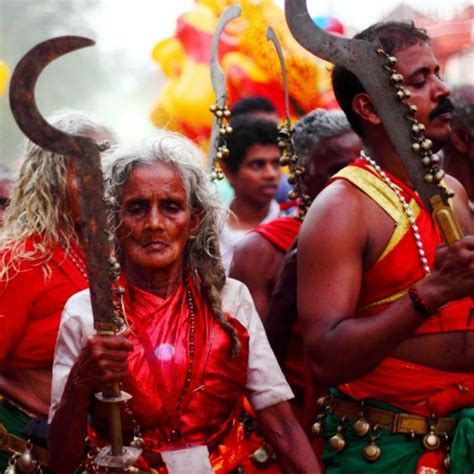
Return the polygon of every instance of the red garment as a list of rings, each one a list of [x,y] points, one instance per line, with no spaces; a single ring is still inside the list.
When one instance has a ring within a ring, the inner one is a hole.
[[[410,286],[424,278],[425,274],[421,266],[418,252],[411,228],[408,226],[403,235],[388,252],[364,273],[361,284],[361,290],[356,315],[362,317],[371,316],[379,313],[394,301],[404,295]],[[474,326],[467,327],[467,316],[472,305],[472,298],[465,299],[449,303],[442,308],[437,315],[424,321],[417,329],[416,334],[436,333],[463,330],[474,330]],[[392,200],[397,201],[402,215],[404,210],[395,195],[375,172],[364,160],[360,159],[347,167],[332,179],[346,179],[370,197],[376,193],[387,201]],[[416,221],[422,238],[423,246],[429,265],[433,264],[437,246],[443,242],[439,230],[417,194],[403,183],[393,176],[387,173],[391,180],[396,184],[407,201],[413,200],[419,209]],[[359,179],[352,177],[359,172]]]
[[[374,370],[362,377],[339,387],[342,392],[357,400],[376,399],[385,401],[409,413],[425,416],[444,416],[456,410],[474,405],[474,375],[470,373],[455,373],[437,370],[393,358],[388,356]],[[399,238],[389,244],[389,248],[375,264],[364,273],[361,284],[361,292],[356,313],[360,317],[374,317],[407,292],[409,287],[425,277],[412,231],[409,224]],[[402,216],[403,211],[396,195],[364,160],[359,159],[337,175],[333,179],[345,179],[370,197],[390,215],[390,202],[399,204]],[[421,334],[473,330],[472,326],[467,327],[467,319],[472,303],[471,297],[448,304],[434,316],[425,320],[414,333]],[[442,240],[439,230],[417,194],[398,179],[388,173],[389,177],[398,187],[407,202],[414,201],[417,205],[419,211],[416,220],[428,262],[431,268],[434,261],[436,249]],[[445,473],[442,465],[445,455],[444,448],[423,454],[418,463],[416,473],[434,472]],[[427,468],[437,469],[429,472]]]
[[[293,243],[300,230],[301,222],[293,217],[289,216],[284,216],[286,217],[277,218],[265,224],[259,226],[252,231],[254,231],[259,233],[285,253],[287,252]]]
[[[61,313],[67,300],[75,293],[87,288],[88,284],[86,279],[58,244],[51,258],[48,263],[51,269],[51,276],[47,280],[43,271],[45,267],[36,261],[22,261],[19,265],[19,272],[12,271],[5,280],[0,281],[0,367],[5,368],[44,368],[51,369]],[[81,258],[82,254],[77,245],[71,244],[73,251]],[[5,257],[9,260],[9,251],[5,250],[0,253],[0,262]],[[25,244],[27,250],[32,250],[33,239],[29,238]]]
[[[182,284],[175,292],[164,299],[135,287],[128,288],[124,299],[127,318],[130,324],[132,334],[129,338],[134,347],[128,358],[128,374],[123,388],[133,396],[129,405],[139,425],[146,444],[143,450],[157,453],[164,450],[181,448],[191,445],[207,445],[211,452],[210,458],[216,472],[226,473],[240,465],[249,463],[248,457],[259,445],[254,436],[247,444],[237,418],[240,413],[246,380],[249,349],[249,336],[247,330],[235,319],[228,316],[228,321],[236,330],[242,346],[238,358],[230,357],[231,340],[213,317],[205,301],[189,278],[188,283],[191,290],[195,307],[195,351],[189,388],[183,391],[190,360],[190,342],[191,320],[187,297],[186,285]],[[142,457],[135,466],[145,469],[151,468]],[[177,401],[182,397],[181,409],[177,411]]]

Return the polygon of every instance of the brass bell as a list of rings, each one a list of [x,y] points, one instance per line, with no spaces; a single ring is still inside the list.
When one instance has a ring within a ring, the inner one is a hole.
[[[432,148],[433,144],[431,140],[430,139],[426,139],[422,141],[421,146],[424,150],[430,150]]]
[[[317,436],[321,436],[323,432],[323,430],[322,421],[315,421],[312,426],[311,429],[311,434],[316,437]]]
[[[293,200],[297,198],[298,196],[297,192],[293,189],[291,189],[288,193],[288,195],[289,199]]]
[[[426,167],[430,166],[432,162],[432,161],[430,156],[424,156],[422,159],[422,164]]]
[[[140,469],[134,466],[128,466],[125,470],[124,472],[128,474],[135,474],[140,472]]]
[[[332,450],[336,452],[339,452],[345,448],[346,442],[344,436],[342,432],[343,426],[345,419],[346,418],[342,417],[340,423],[337,427],[336,430],[336,434],[332,436],[329,440],[329,443]]]
[[[4,472],[4,474],[17,474],[17,471],[15,466],[16,462],[14,457],[13,457],[9,459],[8,465]]]
[[[432,429],[423,437],[423,443],[424,447],[428,450],[435,450],[440,446],[441,442],[441,441],[440,437],[436,435]]]
[[[134,439],[130,442],[130,446],[131,446],[138,449],[142,449],[145,444],[145,442],[143,438],[139,436],[137,436],[133,438]]]
[[[445,174],[443,170],[439,169],[435,174],[434,177],[435,182],[439,182],[444,178]]]
[[[285,155],[280,157],[279,162],[281,166],[285,166],[289,164],[289,157]]]
[[[418,153],[420,151],[421,147],[419,143],[417,142],[416,142],[412,144],[412,149],[413,151]]]
[[[449,453],[447,453],[447,454],[443,461],[443,465],[446,470],[449,471],[451,467],[451,458]]]
[[[233,132],[233,130],[231,126],[227,125],[225,129],[227,134],[229,134]]]
[[[429,173],[424,176],[424,178],[425,182],[430,183],[432,183],[434,180],[434,176],[431,174]]]
[[[330,446],[333,451],[338,452],[342,451],[344,448],[346,444],[345,438],[341,432],[338,432],[330,438],[329,441]]]
[[[361,417],[355,421],[352,426],[353,431],[355,435],[359,437],[363,437],[367,435],[370,429],[370,423],[363,417]]]
[[[254,465],[261,468],[266,467],[272,460],[270,454],[264,446],[261,446],[261,447],[254,451],[250,457],[251,460]]]
[[[374,462],[378,460],[379,459],[381,455],[381,451],[380,447],[375,444],[375,440],[371,440],[370,444],[363,448],[362,452],[363,458],[370,462]]]
[[[278,145],[279,148],[282,149],[286,148],[287,144],[288,143],[284,140],[279,140],[277,145]]]
[[[217,110],[216,104],[215,106],[214,104],[209,106],[209,110],[213,113]]]
[[[311,428],[311,432],[313,436],[321,436],[323,433],[323,422],[324,414],[319,414],[316,419]]]
[[[32,445],[30,441],[28,441],[25,449],[16,461],[16,465],[19,470],[24,473],[30,473],[35,471],[37,467],[38,462],[34,458],[31,452]]]

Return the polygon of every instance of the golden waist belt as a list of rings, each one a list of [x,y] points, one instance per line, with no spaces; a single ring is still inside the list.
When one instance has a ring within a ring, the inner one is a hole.
[[[10,454],[16,454],[20,455],[26,451],[28,445],[32,445],[31,450],[34,457],[40,464],[45,465],[47,464],[47,449],[34,445],[28,444],[28,441],[17,436],[9,433],[6,429],[3,424],[0,423],[0,451],[6,452]]]
[[[28,449],[30,449],[35,459],[45,466],[47,463],[47,450],[44,448],[33,444],[27,440],[8,432],[7,428],[0,422],[0,451],[15,455],[21,455]],[[31,418],[35,418],[35,415],[29,412],[15,402],[0,394],[0,404],[9,410],[17,410]]]
[[[438,418],[432,417],[425,417],[403,413],[397,413],[348,400],[339,399],[330,397],[330,399],[326,399],[327,403],[321,402],[331,414],[349,419],[356,420],[362,417],[366,419],[372,426],[376,425],[380,428],[388,430],[394,433],[422,435],[432,432],[437,435],[449,434],[456,426],[457,420],[453,418],[445,417]]]

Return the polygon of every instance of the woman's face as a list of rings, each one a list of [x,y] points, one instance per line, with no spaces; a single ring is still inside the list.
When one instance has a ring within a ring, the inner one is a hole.
[[[127,271],[132,271],[135,275],[143,273],[148,275],[157,272],[182,272],[185,247],[189,238],[197,228],[199,219],[191,214],[191,210],[187,202],[186,194],[182,179],[176,170],[171,165],[160,163],[155,163],[151,165],[140,165],[134,168],[129,178],[123,187],[122,201],[120,215],[121,224],[118,231],[118,237],[122,247]]]

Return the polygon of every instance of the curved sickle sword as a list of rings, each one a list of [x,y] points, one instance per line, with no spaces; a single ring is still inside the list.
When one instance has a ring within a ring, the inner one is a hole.
[[[438,224],[446,241],[451,243],[460,238],[462,233],[458,223],[448,204],[448,192],[436,184],[425,181],[426,169],[421,165],[420,156],[412,150],[411,126],[404,117],[406,113],[406,105],[396,98],[395,90],[389,83],[386,73],[383,68],[385,58],[377,53],[373,45],[366,41],[354,39],[350,40],[332,35],[319,28],[312,20],[307,10],[306,0],[285,0],[285,12],[287,23],[294,37],[302,46],[313,54],[344,68],[349,70],[356,75],[371,98],[374,106],[383,123],[390,138],[420,196]]]
[[[211,79],[216,99],[216,107],[219,109],[224,109],[227,98],[225,77],[219,63],[218,51],[220,36],[229,22],[239,17],[241,13],[241,8],[237,5],[232,5],[223,12],[219,20],[214,33],[211,48],[211,59],[210,63]],[[211,132],[208,155],[208,172],[211,173],[217,158],[217,151],[219,147],[219,120],[217,116],[214,116]]]
[[[291,122],[291,118],[289,100],[289,94],[287,74],[286,66],[285,61],[280,42],[273,28],[270,25],[267,29],[267,35],[266,33],[267,40],[272,42],[276,50],[279,60],[281,69],[285,102],[285,117],[288,124],[292,123]]]
[[[112,286],[120,265],[111,258],[111,246],[108,236],[99,148],[92,140],[85,137],[67,134],[50,125],[39,112],[35,99],[34,89],[39,75],[48,64],[66,53],[96,44],[93,40],[84,37],[64,36],[51,39],[41,43],[33,48],[20,60],[13,73],[10,86],[10,103],[13,115],[18,125],[25,135],[41,147],[55,153],[68,156],[76,161],[78,179],[80,191],[81,229],[86,255],[86,261],[95,328],[99,334],[111,334],[116,331],[119,321],[114,310],[115,305],[112,292]],[[110,419],[111,435],[112,462],[125,463],[136,454],[130,446],[123,449],[119,406],[115,403],[127,398],[115,383],[111,389],[103,392],[102,401],[110,401],[111,415]]]

